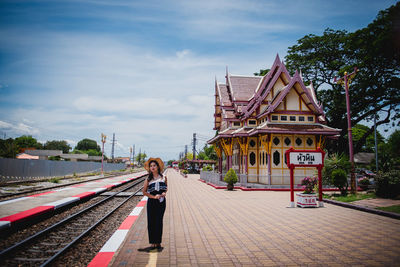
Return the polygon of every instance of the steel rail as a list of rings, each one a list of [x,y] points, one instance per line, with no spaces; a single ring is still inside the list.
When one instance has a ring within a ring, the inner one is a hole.
[[[116,207],[91,226],[72,241],[67,245],[60,250],[54,255],[41,265],[40,266],[42,267],[47,266],[52,263],[63,253],[76,243],[85,236],[98,225],[111,215],[113,213],[134,196],[136,195],[136,193],[143,189],[143,186],[125,200]]]
[[[118,192],[113,193],[113,194],[86,208],[68,217],[37,233],[36,233],[29,237],[1,251],[0,252],[0,260],[4,260],[2,259],[8,254],[16,249],[21,247],[31,242],[35,239],[42,236],[47,233],[56,228],[65,224],[75,218],[98,206],[114,197],[118,194],[131,188],[139,184],[144,181],[144,179],[140,179],[142,180],[138,181],[129,187],[126,188]],[[136,193],[129,197],[130,198],[136,194],[140,189],[139,190],[135,192]]]

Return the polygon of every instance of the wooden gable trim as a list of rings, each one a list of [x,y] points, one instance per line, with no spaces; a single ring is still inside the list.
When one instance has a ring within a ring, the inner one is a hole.
[[[248,118],[261,104],[271,91],[274,93],[273,87],[279,78],[282,74],[286,75],[288,80],[291,80],[290,76],[284,64],[280,60],[278,54],[271,69],[266,76],[268,76],[257,90],[257,93],[253,97],[248,106],[251,109],[247,109],[244,113],[244,119]],[[282,79],[282,82],[285,83],[285,79]],[[261,91],[260,93],[261,88],[265,88]],[[272,97],[273,99],[273,94]]]
[[[273,101],[268,110],[268,112],[273,112],[279,105],[286,96],[288,93],[294,86],[297,82],[299,84],[302,90],[303,90],[309,101],[308,102],[304,101],[305,102],[307,106],[312,105],[315,109],[315,113],[319,115],[323,113],[322,109],[315,103],[314,103],[313,99],[308,92],[308,90],[304,85],[298,72],[296,70],[296,72],[291,81],[286,87],[283,91],[281,91],[279,96]],[[303,100],[305,100],[304,97]]]

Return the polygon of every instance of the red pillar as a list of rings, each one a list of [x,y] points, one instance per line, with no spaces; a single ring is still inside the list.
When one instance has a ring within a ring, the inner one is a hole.
[[[269,182],[270,186],[272,181],[271,180],[272,175],[271,166],[271,155],[269,154],[267,154],[268,166],[268,170]]]
[[[318,167],[318,171],[319,187],[319,206],[322,207],[323,207],[322,194],[323,193],[322,190],[322,167]]]
[[[295,207],[294,200],[294,167],[292,166],[290,166],[290,187],[291,193],[290,191],[291,196],[291,200],[290,207],[293,208]]]

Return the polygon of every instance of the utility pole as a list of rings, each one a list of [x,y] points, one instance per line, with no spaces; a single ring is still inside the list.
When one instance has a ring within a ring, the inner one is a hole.
[[[196,133],[193,133],[193,160],[196,160]]]
[[[351,116],[350,106],[349,91],[349,85],[356,74],[357,70],[356,66],[351,74],[346,73],[345,71],[343,77],[337,80],[335,76],[334,81],[335,82],[345,87],[346,99],[347,114],[348,132],[349,147],[349,151],[351,166],[351,192],[352,194],[356,194],[356,183],[355,176],[354,163],[353,146],[352,137]]]
[[[134,148],[130,147],[130,153],[129,158],[129,162],[132,163],[131,158],[132,160],[132,155],[133,149]]]
[[[141,160],[141,149],[140,147],[138,158],[138,164],[140,164]]]
[[[132,160],[133,164],[133,168],[134,167],[135,155],[135,145],[133,145],[133,153],[132,157],[133,161]]]
[[[102,178],[104,176],[103,169],[104,153],[104,144],[106,141],[106,134],[105,136],[102,132],[101,136],[102,148],[102,154],[101,169],[101,174]]]
[[[115,133],[113,133],[112,148],[111,157],[113,162],[114,160],[114,145],[116,140],[115,139]]]

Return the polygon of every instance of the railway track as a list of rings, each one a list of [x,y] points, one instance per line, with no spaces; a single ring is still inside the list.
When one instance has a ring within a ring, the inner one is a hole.
[[[68,217],[52,225],[5,249],[0,252],[0,265],[5,266],[46,266],[50,265],[84,237],[88,235],[94,229],[126,203],[133,198],[139,198],[136,194],[143,188],[142,184],[145,178],[133,181],[134,183],[119,191],[115,192],[111,195]],[[136,187],[135,192],[125,198],[115,197],[120,193]]]

